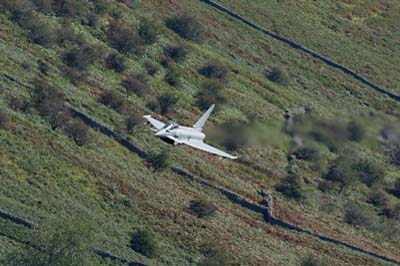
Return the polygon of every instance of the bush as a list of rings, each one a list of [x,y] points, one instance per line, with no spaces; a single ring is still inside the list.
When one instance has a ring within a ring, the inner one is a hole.
[[[126,62],[126,58],[124,56],[117,53],[112,53],[107,57],[106,62],[108,67],[120,73],[126,70],[128,66],[127,66]]]
[[[138,96],[143,96],[146,94],[149,87],[148,82],[146,78],[143,74],[131,74],[123,80],[122,84],[126,91],[127,95],[127,96],[132,93],[136,94]]]
[[[391,161],[391,162],[397,166],[400,166],[400,141],[393,141],[389,146],[389,153]]]
[[[353,121],[347,125],[348,135],[348,137],[350,141],[360,142],[365,136],[365,129],[360,123]]]
[[[317,162],[319,159],[320,161],[321,155],[319,149],[315,147],[304,146],[297,149],[294,153],[297,159],[304,160],[311,162]]]
[[[0,111],[0,129],[4,129],[8,128],[9,124],[9,116],[4,112]]]
[[[164,55],[170,58],[176,62],[179,62],[184,60],[188,53],[186,48],[182,45],[176,44],[178,45],[171,45],[164,48]]]
[[[37,109],[40,115],[46,118],[49,122],[53,130],[57,129],[65,123],[68,118],[67,112],[67,108],[65,103],[66,99],[65,95],[63,92],[52,87],[47,83],[42,80],[36,79],[32,82],[34,83],[34,88],[32,96],[32,102],[33,106]]]
[[[38,69],[42,74],[47,75],[49,70],[50,70],[50,68],[48,64],[44,61],[40,59],[37,61],[38,67]]]
[[[400,178],[396,180],[394,185],[393,194],[394,195],[399,198],[400,198]]]
[[[124,108],[124,101],[122,97],[118,94],[113,91],[105,91],[100,95],[99,102],[115,110],[120,111]]]
[[[71,67],[76,68],[80,70],[86,70],[88,67],[104,57],[105,53],[103,48],[98,46],[88,45],[84,45],[80,47],[74,47],[68,50],[63,54],[62,58],[65,64]]]
[[[53,10],[56,14],[58,16],[72,17],[83,18],[85,17],[88,11],[87,7],[86,6],[86,2],[81,0],[55,0],[53,6]]]
[[[181,16],[177,16],[167,19],[166,24],[166,26],[172,30],[176,33],[182,38],[194,41],[199,40],[201,33],[202,29],[201,28],[201,24],[192,16],[187,15],[183,15]]]
[[[132,234],[132,237],[130,243],[130,247],[137,252],[138,252],[149,258],[154,258],[157,256],[158,252],[157,242],[153,234],[146,230],[139,230]]]
[[[30,106],[30,102],[22,98],[15,96],[11,96],[13,97],[10,97],[8,101],[9,101],[9,105],[12,109],[17,111],[26,112],[29,110]]]
[[[123,53],[135,53],[139,54],[143,52],[143,48],[144,42],[130,26],[124,24],[120,21],[116,20],[110,21],[109,28],[107,34],[108,39],[113,47],[119,51]]]
[[[1,1],[0,4],[0,11],[4,11],[8,10],[11,14],[11,20],[18,22],[21,19],[27,16],[27,14],[33,11],[34,10],[34,6],[32,4],[29,0],[10,0],[8,1]]]
[[[78,120],[73,120],[68,123],[65,127],[65,131],[68,136],[74,140],[77,145],[82,146],[91,142],[91,137],[89,129],[82,121]]]
[[[169,92],[162,94],[158,99],[160,109],[160,113],[163,115],[167,114],[177,103],[179,99],[178,96],[173,93],[167,93]]]
[[[58,40],[57,40],[59,44],[64,44],[65,46],[69,46],[72,44],[82,45],[85,43],[81,34],[77,34],[75,31],[73,24],[66,21],[64,21],[61,25],[60,30],[58,34]]]
[[[291,174],[281,181],[281,182],[276,188],[276,190],[280,192],[286,196],[286,197],[295,199],[296,200],[300,200],[304,199],[303,184],[303,183],[300,177],[296,175],[292,174]]]
[[[30,39],[35,43],[45,47],[51,47],[56,44],[58,37],[57,33],[57,29],[52,25],[50,21],[46,21],[38,16],[34,11],[29,13],[25,14],[25,16],[19,20],[19,24],[23,29],[27,30]]]
[[[400,221],[400,204],[393,205],[388,203],[382,208],[382,213],[380,213],[390,219],[393,219],[397,221]]]
[[[346,208],[345,213],[345,221],[350,224],[354,226],[359,226],[367,228],[373,230],[376,228],[377,222],[377,218],[375,214],[365,206],[356,204],[351,204]]]
[[[219,63],[215,62],[209,62],[204,66],[201,68],[200,68],[198,72],[202,75],[208,78],[223,79],[225,79],[228,73],[228,71],[226,67]]]
[[[200,266],[224,266],[228,264],[226,256],[223,252],[221,248],[214,243],[209,241],[202,248],[202,252],[205,258],[200,261],[197,265]]]
[[[365,184],[370,187],[376,183],[381,181],[384,177],[385,172],[383,166],[374,161],[370,160],[359,160],[353,167],[357,172],[357,178],[362,182]]]
[[[159,170],[163,170],[169,168],[171,164],[171,160],[170,155],[167,150],[163,150],[159,153],[155,153],[149,154],[148,158],[147,156],[147,161],[151,164],[154,169],[154,170],[158,171]]]
[[[367,202],[377,207],[381,207],[386,205],[388,201],[388,199],[384,191],[380,189],[378,189],[370,192],[368,196]]]
[[[193,213],[199,218],[203,218],[211,216],[216,212],[217,208],[210,202],[206,200],[194,200],[190,202],[190,208]]]
[[[214,80],[207,80],[202,84],[202,88],[197,95],[197,102],[196,102],[198,106],[201,110],[205,110],[209,108],[212,104],[224,103],[227,99],[222,95],[221,90],[222,92],[223,85],[220,81]]]
[[[302,259],[301,264],[301,266],[325,266],[327,265],[322,259],[317,256],[310,254],[308,255]]]
[[[180,76],[179,72],[175,69],[171,68],[167,73],[164,78],[165,82],[166,82],[172,86],[178,86],[180,83]]]
[[[340,191],[341,192],[347,187],[351,185],[356,181],[357,173],[353,167],[354,161],[353,163],[352,158],[342,154],[332,163],[326,175],[325,176],[326,179],[332,181],[339,182],[341,186]]]
[[[157,28],[155,24],[146,19],[143,19],[140,23],[139,29],[138,32],[139,35],[143,40],[145,44],[150,45],[156,42],[158,34],[158,32]]]
[[[276,67],[274,67],[271,71],[266,74],[268,75],[266,75],[269,80],[273,82],[283,86],[287,86],[288,84],[289,78],[287,74],[283,69]]]
[[[134,112],[130,112],[125,120],[125,125],[126,131],[130,134],[132,133],[134,128],[141,122],[142,118],[139,114],[140,113]]]
[[[159,66],[157,64],[150,61],[146,61],[144,64],[144,68],[146,69],[148,75],[154,76],[158,71],[159,70]]]

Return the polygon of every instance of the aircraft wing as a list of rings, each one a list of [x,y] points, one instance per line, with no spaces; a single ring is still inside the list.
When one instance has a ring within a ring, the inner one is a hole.
[[[208,152],[214,154],[231,159],[232,160],[239,158],[237,157],[229,154],[203,142],[199,140],[180,140],[180,142],[181,142],[192,147]]]
[[[157,130],[159,130],[163,128],[165,124],[162,122],[151,117],[151,115],[146,115],[142,117],[144,118]]]

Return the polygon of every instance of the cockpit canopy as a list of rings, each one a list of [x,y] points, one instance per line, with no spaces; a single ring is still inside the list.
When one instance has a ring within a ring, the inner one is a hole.
[[[171,121],[167,122],[164,126],[163,129],[167,129],[169,130],[178,128],[178,124],[177,123],[173,121]]]

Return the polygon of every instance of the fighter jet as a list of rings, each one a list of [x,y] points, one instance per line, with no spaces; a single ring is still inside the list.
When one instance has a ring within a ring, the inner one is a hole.
[[[185,144],[198,149],[223,157],[228,158],[232,160],[237,159],[237,156],[234,156],[227,153],[209,145],[203,142],[205,135],[202,130],[208,118],[216,105],[212,105],[201,117],[192,127],[187,127],[179,125],[176,122],[172,121],[165,123],[151,117],[151,115],[145,115],[144,118],[154,127],[155,135],[166,141],[175,145]]]

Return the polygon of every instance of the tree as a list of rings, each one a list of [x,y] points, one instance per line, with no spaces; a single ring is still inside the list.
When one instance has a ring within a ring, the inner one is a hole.
[[[172,17],[166,20],[166,26],[172,30],[180,36],[181,38],[190,40],[194,41],[199,40],[202,31],[201,26],[201,25],[193,16],[185,15],[181,15],[183,16],[178,16]]]
[[[325,177],[327,180],[339,182],[341,186],[340,191],[341,192],[347,187],[351,185],[356,181],[357,173],[353,166],[354,163],[352,158],[343,154],[342,154],[332,163]]]
[[[72,221],[53,222],[55,223],[44,226],[41,230],[36,229],[33,236],[30,241],[30,246],[26,246],[25,248],[11,253],[6,256],[2,265],[15,266],[78,266],[82,265],[95,266],[101,266],[100,260],[92,253],[91,247],[93,239],[93,232],[89,226]]]
[[[90,45],[84,45],[80,47],[76,46],[68,50],[63,54],[62,58],[65,64],[71,67],[76,68],[80,70],[86,70],[88,67],[104,57],[104,51],[102,47]]]
[[[132,237],[130,243],[131,248],[137,252],[138,252],[149,258],[155,258],[158,254],[158,249],[157,242],[153,234],[151,233],[147,230],[139,230],[132,234]]]

